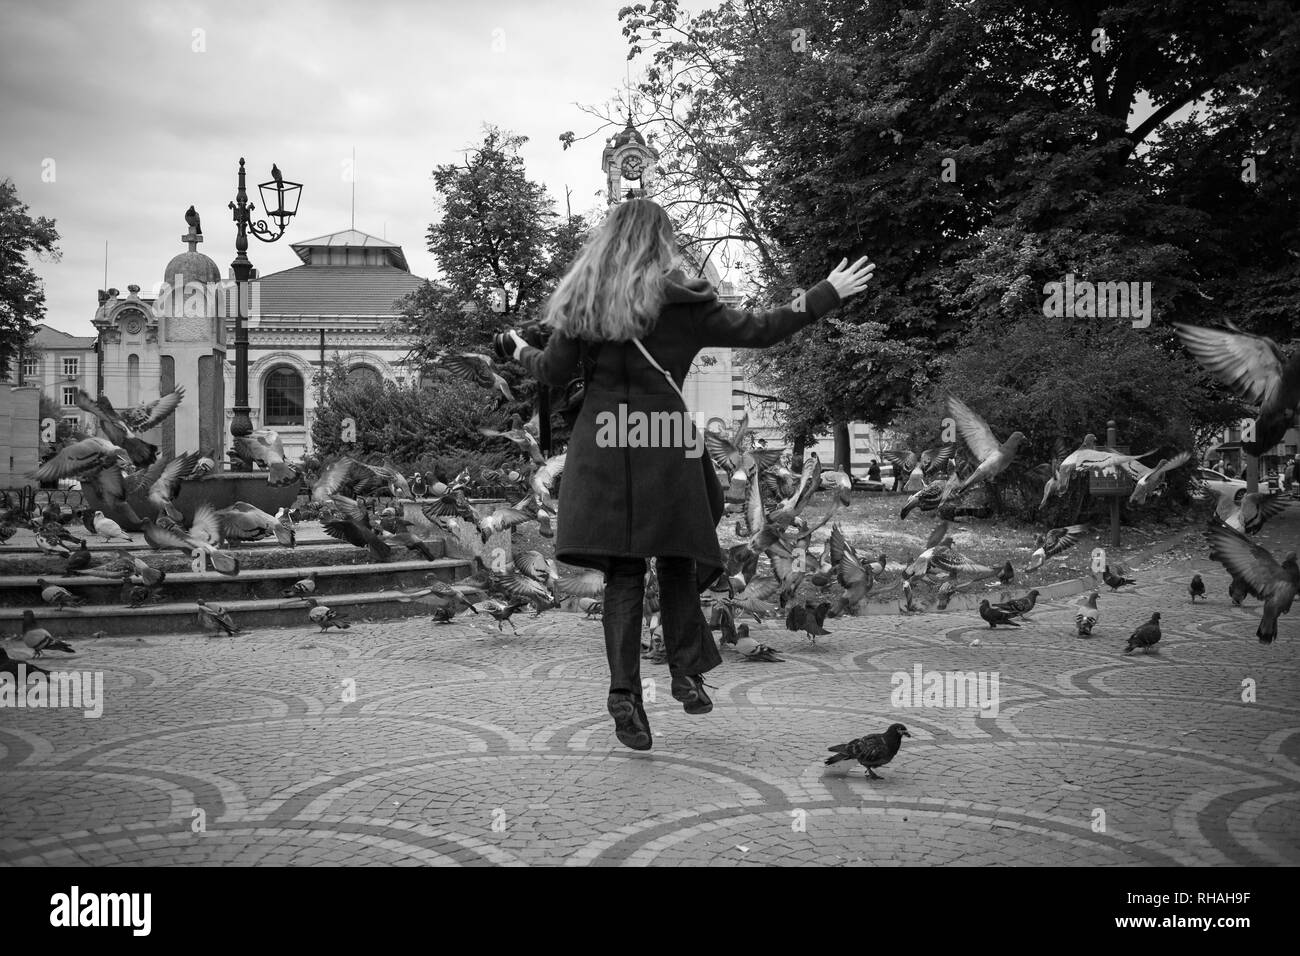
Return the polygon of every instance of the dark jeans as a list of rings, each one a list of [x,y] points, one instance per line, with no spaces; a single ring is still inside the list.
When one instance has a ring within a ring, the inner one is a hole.
[[[656,559],[659,588],[661,626],[671,675],[678,676],[703,674],[721,663],[721,656],[700,605],[695,564],[691,558],[663,557]],[[646,563],[643,558],[612,558],[605,579],[603,622],[608,662],[611,674],[610,691],[628,691],[639,697],[643,694],[640,673]]]

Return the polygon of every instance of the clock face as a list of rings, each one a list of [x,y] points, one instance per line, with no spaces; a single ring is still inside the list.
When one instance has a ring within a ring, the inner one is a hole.
[[[143,321],[137,316],[128,319],[125,326],[126,330],[129,334],[138,334],[143,327]]]
[[[625,179],[632,180],[636,180],[640,178],[644,167],[644,162],[640,157],[634,156],[628,156],[622,161],[621,168],[622,174]]]

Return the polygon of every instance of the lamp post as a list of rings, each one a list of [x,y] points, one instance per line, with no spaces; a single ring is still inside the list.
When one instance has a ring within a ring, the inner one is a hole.
[[[251,216],[255,206],[247,200],[245,161],[241,156],[239,163],[237,196],[229,205],[237,227],[236,256],[231,265],[236,280],[235,371],[235,402],[230,430],[236,449],[240,439],[252,434],[252,426],[248,401],[248,340],[245,322],[247,303],[245,291],[252,274],[252,264],[247,255],[249,233],[265,243],[275,242],[283,236],[289,221],[296,214],[303,184],[283,180],[277,165],[272,166],[272,180],[258,185],[266,216],[275,223],[274,229],[264,220],[254,221]],[[252,467],[240,456],[236,456],[239,463],[232,465],[232,470],[247,471]]]

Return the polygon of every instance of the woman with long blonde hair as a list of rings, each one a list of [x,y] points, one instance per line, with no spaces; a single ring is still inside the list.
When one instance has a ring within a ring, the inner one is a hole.
[[[849,268],[847,260],[789,305],[755,313],[723,306],[707,280],[684,276],[671,220],[658,204],[643,198],[618,203],[593,232],[546,304],[544,321],[553,331],[544,351],[533,347],[513,332],[511,355],[542,383],[562,387],[582,368],[587,383],[581,411],[574,425],[561,484],[555,549],[557,560],[604,572],[604,633],[611,678],[607,704],[619,741],[635,750],[650,750],[652,738],[642,699],[640,652],[647,559],[656,559],[662,629],[672,679],[671,692],[689,714],[705,714],[713,709],[701,677],[722,660],[699,604],[699,594],[723,572],[724,562],[715,529],[723,510],[723,492],[680,390],[696,354],[706,347],[767,348],[818,319],[867,286],[874,268],[864,257]]]

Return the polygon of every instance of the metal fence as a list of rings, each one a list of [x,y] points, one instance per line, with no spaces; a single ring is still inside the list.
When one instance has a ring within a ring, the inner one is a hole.
[[[0,489],[0,510],[20,509],[23,514],[29,514],[34,510],[43,509],[51,505],[72,510],[85,506],[85,499],[79,489],[24,487],[22,488]]]

